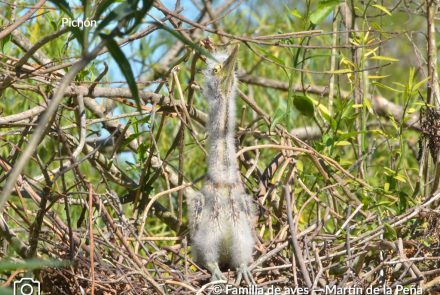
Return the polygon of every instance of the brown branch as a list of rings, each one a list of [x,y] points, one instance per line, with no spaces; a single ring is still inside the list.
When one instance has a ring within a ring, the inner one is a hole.
[[[0,32],[0,40],[6,37],[7,36],[16,29],[22,24],[26,21],[42,6],[43,6],[46,1],[47,0],[41,0],[24,15],[15,22]]]

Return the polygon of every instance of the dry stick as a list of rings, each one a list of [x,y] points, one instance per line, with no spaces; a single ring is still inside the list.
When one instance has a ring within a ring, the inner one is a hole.
[[[7,287],[11,284],[14,279],[18,274],[22,273],[22,270],[17,270],[13,272],[5,282],[0,286],[5,288]]]
[[[179,115],[180,119],[180,123],[179,132],[177,136],[179,153],[178,168],[178,185],[181,186],[183,182],[184,157],[185,137],[185,126],[188,126],[189,131],[193,134],[193,127],[191,121],[191,119],[186,106],[182,89],[177,73],[177,67],[172,72],[172,76],[174,81],[174,85],[176,86],[178,94],[181,107],[183,110],[183,116]],[[177,233],[179,233],[183,218],[183,190],[179,190],[177,198],[178,208],[178,222]],[[198,142],[197,136],[194,136],[194,139]]]
[[[28,119],[38,115],[39,114],[43,112],[46,108],[45,106],[37,106],[25,111],[19,113],[3,117],[0,118],[0,126],[3,125],[7,125],[16,122]]]
[[[336,68],[336,48],[338,36],[337,35],[337,18],[336,16],[339,9],[337,6],[333,11],[332,32],[332,45],[330,61],[330,72],[334,72]],[[330,76],[329,87],[329,112],[332,116],[333,110],[333,100],[334,96],[335,80],[335,76],[334,74]]]
[[[425,279],[422,273],[418,268],[415,263],[416,262],[408,261],[404,261],[408,259],[405,253],[402,238],[399,238],[397,242],[395,243],[397,244],[395,247],[398,254],[403,263],[411,272],[414,277],[412,278],[421,279],[420,284],[423,285]]]
[[[435,278],[423,285],[425,286],[422,287],[423,291],[423,292],[427,292],[428,291],[436,286],[440,285],[440,276],[439,276]]]
[[[353,268],[352,253],[350,237],[350,231],[351,229],[349,225],[348,225],[346,229],[345,246],[346,246],[347,258],[347,263],[348,271],[345,273],[342,281],[344,286],[346,282],[345,281],[352,276],[353,276]],[[347,214],[346,212],[347,218],[346,218],[348,221],[351,214],[351,212],[352,207],[350,203],[347,208]]]
[[[364,105],[364,99],[367,95],[368,91],[366,87],[367,72],[361,72],[353,73],[353,82],[352,82],[354,101],[357,104]],[[366,167],[364,159],[362,156],[365,151],[365,135],[360,131],[356,136],[357,145],[354,149],[354,152],[357,153],[358,169],[359,177],[365,180],[366,174]],[[352,2],[352,7],[348,7],[347,2],[341,5],[345,6],[341,11],[344,21],[345,27],[353,31],[358,31],[358,26],[356,22],[357,16],[354,10],[353,2]],[[356,130],[360,130],[364,131],[366,128],[366,111],[364,107],[355,110],[356,117],[354,122]],[[363,58],[365,60],[363,47],[354,48],[354,46],[351,51],[353,61],[356,68],[361,68],[367,66],[362,62]],[[349,43],[349,39],[347,39],[346,43]],[[356,36],[353,32],[353,37],[357,37]],[[348,18],[351,22],[347,22]]]
[[[249,270],[251,271],[255,269],[257,266],[262,264],[269,259],[287,247],[288,243],[289,242],[285,242],[281,244],[274,249],[270,251],[264,255],[260,257],[253,263],[249,266]]]
[[[1,32],[0,33],[0,40],[4,38],[17,28],[23,23],[29,19],[41,6],[43,6],[46,1],[47,0],[41,0],[24,15],[14,23],[13,24],[6,28]]]
[[[90,264],[91,284],[91,295],[94,295],[95,283],[94,262],[94,249],[95,245],[94,244],[93,223],[93,188],[91,184],[90,183],[88,184],[89,188],[89,207],[89,229],[90,249]]]
[[[291,202],[290,197],[289,186],[285,184],[284,189],[284,195],[286,200],[287,206],[287,213],[292,244],[297,264],[299,265],[302,274],[306,284],[308,288],[312,288],[312,283],[306,266],[303,257],[301,249],[298,243],[296,232],[296,226],[295,226],[291,211]]]
[[[340,228],[335,234],[336,237],[339,236],[342,231],[354,217],[357,213],[363,206],[363,204],[360,204],[354,211],[346,220]]]
[[[86,113],[84,104],[84,100],[83,93],[79,93],[77,97],[76,96],[78,110],[77,114],[78,126],[80,136],[80,140],[78,145],[77,147],[72,154],[73,161],[74,160],[76,160],[83,149],[86,141]]]
[[[316,247],[315,242],[312,242],[312,248],[314,253],[315,259],[318,265],[318,272],[314,280],[312,288],[312,292],[317,293],[317,292],[313,291],[316,289],[318,282],[320,282],[321,277],[324,272],[324,269],[319,256],[319,252],[317,248]]]

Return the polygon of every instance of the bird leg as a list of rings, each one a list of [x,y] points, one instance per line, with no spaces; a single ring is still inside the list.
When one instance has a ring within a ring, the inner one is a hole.
[[[237,276],[235,284],[239,286],[243,277],[248,286],[256,285],[256,283],[251,272],[246,264],[241,264],[239,268],[237,270]]]
[[[226,277],[224,276],[219,267],[217,262],[209,262],[206,264],[206,268],[210,271],[211,275],[212,273],[211,282],[218,281],[227,281]]]

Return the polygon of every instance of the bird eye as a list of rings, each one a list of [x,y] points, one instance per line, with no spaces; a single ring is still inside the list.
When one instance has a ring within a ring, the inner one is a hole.
[[[218,73],[221,69],[221,65],[219,64],[217,65],[215,65],[213,69],[213,73]]]

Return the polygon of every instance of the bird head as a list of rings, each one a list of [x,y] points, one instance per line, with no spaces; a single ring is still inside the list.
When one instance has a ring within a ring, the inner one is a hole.
[[[210,91],[217,90],[222,97],[229,97],[235,86],[235,66],[237,62],[238,52],[239,47],[238,45],[233,48],[232,52],[228,55],[222,54],[213,54],[216,60],[209,63],[206,71],[207,85]]]

